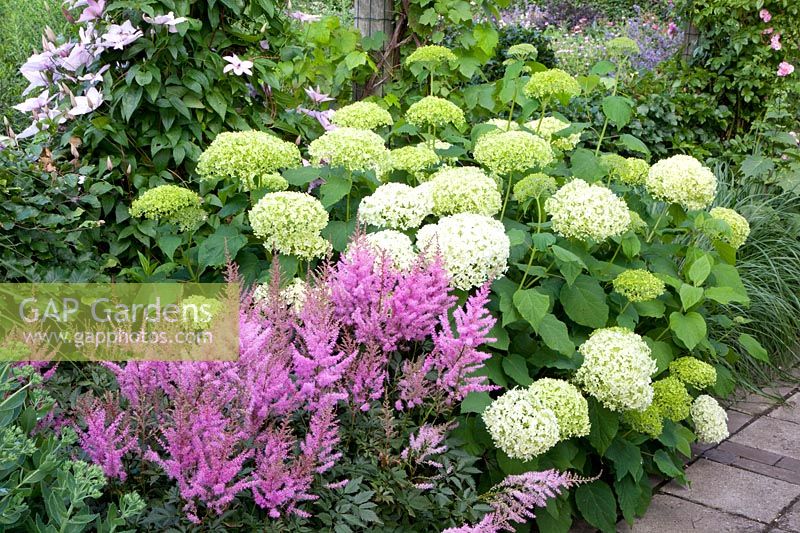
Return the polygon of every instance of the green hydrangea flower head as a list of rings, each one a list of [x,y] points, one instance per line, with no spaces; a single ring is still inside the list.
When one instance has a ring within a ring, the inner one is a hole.
[[[645,184],[650,168],[650,166],[648,162],[642,159],[630,157],[626,159],[627,165],[624,172],[619,178],[622,182],[632,186]]]
[[[641,302],[653,300],[657,298],[665,292],[665,286],[664,282],[648,271],[643,269],[630,269],[619,274],[613,281],[614,290],[627,298],[630,302]]]
[[[198,161],[197,172],[202,179],[231,179],[239,182],[243,190],[266,189],[273,191],[288,189],[288,182],[277,172],[281,169],[295,168],[301,164],[301,157],[299,149],[295,144],[284,141],[268,133],[259,131],[243,131],[220,133],[201,155]]]
[[[690,414],[695,426],[695,432],[700,442],[715,444],[720,442],[729,436],[729,432],[727,426],[727,414],[725,411],[713,397],[706,395],[700,395],[693,402],[690,410]]]
[[[627,37],[617,37],[608,41],[606,45],[606,49],[612,57],[622,57],[639,55],[641,51],[640,47],[634,40]]]
[[[558,421],[561,440],[588,435],[591,427],[589,418],[588,403],[577,387],[563,380],[547,378],[543,378],[532,383],[527,389],[531,396],[544,407],[553,411]]]
[[[553,231],[565,237],[598,242],[602,242],[611,237],[621,235],[629,229],[631,224],[630,211],[624,200],[615,195],[612,190],[600,184],[591,184],[579,179],[573,179],[561,187],[558,191],[545,201],[545,209],[551,216]]]
[[[321,202],[309,194],[291,191],[268,193],[250,210],[248,215],[254,235],[264,241],[264,245],[268,250],[290,255],[295,255],[303,259],[308,260],[326,255],[330,250],[330,244],[320,236],[321,230],[326,227],[329,217]]]
[[[683,383],[675,377],[671,376],[654,382],[652,386],[654,393],[653,402],[657,407],[662,416],[674,422],[678,422],[686,419],[689,415],[692,399]]]
[[[684,383],[700,390],[716,385],[717,375],[716,369],[711,365],[696,358],[687,356],[679,358],[671,362],[669,366],[670,373],[680,380]]]
[[[541,101],[548,101],[552,99],[557,98],[563,101],[567,101],[579,95],[581,91],[580,86],[576,80],[566,72],[560,69],[555,68],[544,71],[534,73],[525,87],[524,91],[527,96]]]
[[[560,433],[557,417],[553,411],[534,401],[532,395],[526,389],[512,389],[500,396],[487,407],[482,416],[491,437],[496,446],[513,459],[529,460],[549,450],[559,441]]]
[[[427,146],[421,145],[411,145],[391,150],[389,156],[390,167],[395,170],[400,170],[412,175],[419,181],[424,181],[428,175],[427,170],[439,163],[439,158],[437,154]]]
[[[629,210],[629,214],[631,219],[630,230],[636,233],[641,234],[645,234],[649,227],[645,221],[641,217],[637,212],[633,210]]]
[[[138,198],[131,203],[130,215],[136,218],[143,218],[177,225],[181,231],[192,231],[196,229],[206,220],[207,216],[201,206],[202,200],[194,191],[174,185],[162,185],[146,191]]]
[[[411,124],[420,128],[424,128],[429,126],[439,128],[443,127],[449,124],[454,126],[458,129],[463,129],[466,125],[465,117],[463,111],[455,104],[443,98],[432,96],[426,96],[410,106],[405,115],[407,121]]]
[[[564,121],[556,117],[551,116],[547,116],[535,120],[529,121],[525,126],[537,135],[551,143],[552,147],[563,152],[570,151],[574,149],[580,141],[581,133],[573,133],[567,136],[560,137],[555,134],[569,127],[570,123]]]
[[[524,172],[533,168],[545,167],[554,160],[554,154],[548,142],[540,137],[524,131],[509,131],[488,135],[484,135],[479,138],[474,146],[473,153],[476,161],[493,173],[500,176],[506,176],[515,172]]]
[[[636,431],[654,438],[658,438],[663,431],[663,417],[656,404],[652,404],[642,411],[631,410],[623,412],[621,417],[623,422]]]
[[[750,226],[748,221],[741,215],[732,209],[721,207],[714,207],[709,211],[712,218],[725,222],[730,229],[730,233],[723,235],[715,236],[720,238],[736,249],[740,248],[746,241],[750,233]]]
[[[717,187],[717,180],[713,172],[696,159],[686,155],[677,155],[661,160],[651,167],[645,182],[646,188],[654,198],[670,203],[678,203],[687,210],[698,210],[707,208],[713,201],[716,195]]]
[[[644,410],[652,403],[653,391],[651,384],[651,375],[658,369],[649,347],[640,336],[627,328],[613,327],[595,330],[579,348],[579,352],[584,355],[584,362],[575,375],[575,380],[584,390],[613,411]]]
[[[457,61],[457,56],[449,49],[443,46],[437,45],[427,45],[416,49],[404,60],[407,66],[417,63],[429,63],[437,65],[444,63],[448,63]]]
[[[536,47],[529,43],[521,43],[510,46],[505,53],[506,57],[522,60],[535,60],[538,55],[538,51]]]
[[[361,223],[375,226],[401,230],[407,230],[419,227],[425,217],[433,211],[433,200],[425,191],[399,183],[387,183],[378,187],[373,194],[362,199],[358,212],[358,218]]]
[[[430,181],[433,204],[433,214],[437,216],[443,216],[461,213],[473,213],[492,216],[500,211],[502,199],[496,183],[480,169],[476,167],[449,167],[436,172]]]
[[[348,105],[334,111],[331,122],[337,126],[354,128],[368,130],[373,130],[383,126],[390,126],[394,123],[391,114],[386,110],[377,104],[372,102],[360,101]]]
[[[188,328],[193,331],[199,331],[207,329],[213,320],[224,308],[223,302],[217,299],[207,297],[200,295],[193,295],[186,298],[182,301],[183,306],[188,310],[185,315],[188,320]]]
[[[534,173],[525,177],[513,186],[513,192],[515,200],[520,203],[526,202],[527,200],[536,199],[544,200],[554,193],[558,189],[556,180],[552,177],[542,173]]]
[[[385,147],[384,142],[380,135],[368,130],[354,128],[342,127],[327,132],[310,143],[308,152],[314,163],[325,161],[332,167],[342,167],[350,172],[357,171],[374,171],[378,179],[383,179],[389,167],[389,150]]]

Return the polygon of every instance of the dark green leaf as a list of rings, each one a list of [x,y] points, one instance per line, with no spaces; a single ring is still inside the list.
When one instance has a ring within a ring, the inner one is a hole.
[[[616,500],[610,487],[604,481],[597,481],[579,486],[575,491],[575,499],[577,507],[584,519],[590,524],[598,528],[604,533],[614,533],[616,530],[616,521],[617,513]]]
[[[560,297],[561,304],[569,318],[579,324],[596,329],[604,327],[608,321],[609,309],[606,303],[606,295],[599,282],[590,276],[580,275],[575,280],[572,285],[564,284],[561,290]]]

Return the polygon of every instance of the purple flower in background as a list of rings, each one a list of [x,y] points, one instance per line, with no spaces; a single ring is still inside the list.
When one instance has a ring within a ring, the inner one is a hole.
[[[138,40],[143,34],[141,30],[134,28],[129,19],[121,25],[113,24],[108,27],[106,33],[101,36],[102,45],[106,48],[111,48],[117,50],[122,50],[126,46]]]
[[[253,75],[252,68],[255,64],[248,60],[242,60],[237,55],[233,54],[228,56],[223,56],[223,59],[229,63],[223,69],[223,73],[233,72],[234,75],[240,76],[244,74]]]
[[[160,25],[167,26],[169,33],[175,33],[178,31],[176,26],[181,23],[186,22],[188,19],[184,17],[175,17],[174,12],[170,11],[165,15],[159,15],[151,18],[147,15],[142,16],[143,20],[153,25]]]
[[[297,20],[301,22],[315,22],[321,20],[321,16],[317,15],[308,14],[300,11],[295,11],[291,13],[290,12],[289,17]]]
[[[334,130],[338,127],[334,125],[331,122],[333,110],[325,110],[321,111],[317,110],[312,110],[301,106],[297,108],[297,112],[316,119],[325,130],[326,131]]]
[[[77,20],[77,22],[89,22],[94,20],[100,18],[105,7],[105,0],[85,0],[84,5],[88,6],[83,11]]]
[[[260,46],[262,50],[268,50],[269,48],[269,41],[266,39],[259,41],[259,46]]]
[[[329,96],[329,94],[322,93],[318,85],[316,88],[310,87],[306,87],[305,91],[308,97],[316,104],[320,104],[325,102],[334,101],[334,99]]]

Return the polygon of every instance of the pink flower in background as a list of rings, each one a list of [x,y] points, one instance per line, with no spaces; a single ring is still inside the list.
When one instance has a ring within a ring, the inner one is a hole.
[[[334,101],[328,94],[322,93],[319,86],[315,87],[317,88],[307,87],[305,90],[306,93],[311,100],[316,104],[320,104],[325,102]]]
[[[237,55],[234,54],[229,56],[224,56],[223,59],[229,63],[223,69],[223,73],[233,72],[235,75],[240,76],[244,74],[253,75],[252,68],[254,65],[252,61],[240,59]]]
[[[301,22],[315,22],[321,20],[321,16],[308,14],[300,11],[295,11],[291,13],[290,12],[289,17],[297,20]]]
[[[667,33],[670,37],[674,37],[678,32],[679,28],[678,27],[674,22],[670,22],[668,26]]]
[[[78,18],[77,22],[88,22],[100,18],[105,7],[105,0],[86,0],[85,5],[87,6]]]
[[[161,25],[169,27],[169,33],[175,33],[178,31],[176,26],[181,23],[186,22],[188,19],[184,17],[175,17],[174,12],[170,11],[165,15],[159,15],[152,18],[146,15],[143,15],[142,19],[153,25]]]
[[[778,77],[785,77],[793,73],[795,69],[793,65],[785,61],[784,61],[779,64],[779,67],[777,73]]]
[[[118,50],[122,50],[126,46],[138,40],[143,34],[141,30],[133,27],[132,23],[128,20],[121,25],[113,24],[107,27],[107,32],[101,36],[102,46]]]
[[[781,50],[782,46],[782,45],[780,41],[781,37],[781,33],[775,33],[771,38],[770,43],[770,47],[774,50]]]
[[[69,110],[68,114],[72,116],[76,116],[89,113],[97,109],[103,102],[103,94],[94,87],[91,87],[84,96],[75,97],[75,104],[73,108]]]
[[[762,33],[764,35],[769,35],[773,33],[774,29],[771,27],[763,30]]]
[[[763,22],[768,23],[772,18],[772,16],[770,12],[766,9],[761,9],[759,13],[759,16]]]

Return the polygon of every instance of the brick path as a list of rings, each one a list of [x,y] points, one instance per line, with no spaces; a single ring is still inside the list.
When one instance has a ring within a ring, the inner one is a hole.
[[[800,385],[778,385],[769,391],[784,398],[785,403],[773,403],[762,396],[750,395],[733,402],[728,409],[730,438],[714,447],[697,447],[686,473],[691,484],[685,487],[675,482],[664,483],[659,488],[646,515],[630,527],[623,522],[618,527],[619,531],[635,533],[720,533],[725,532],[800,533]]]

